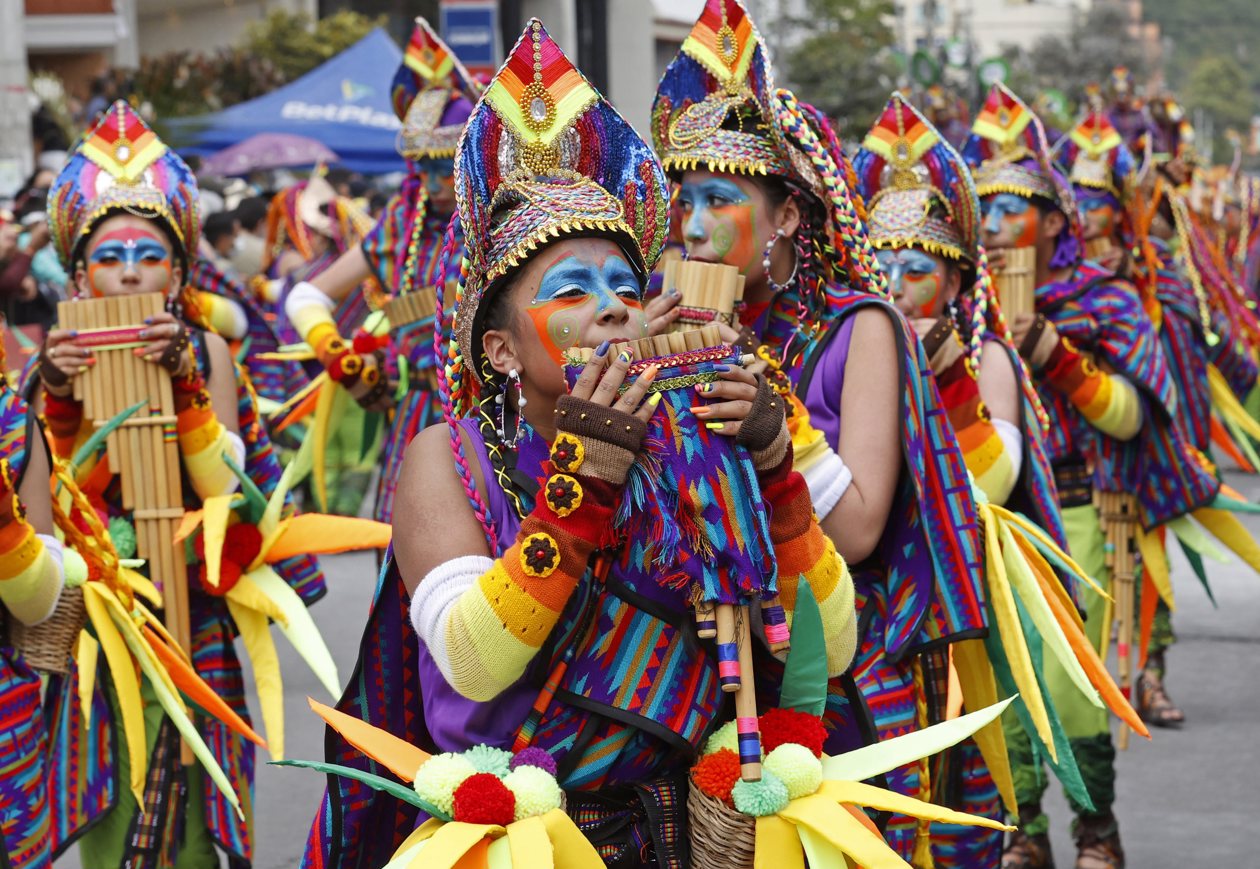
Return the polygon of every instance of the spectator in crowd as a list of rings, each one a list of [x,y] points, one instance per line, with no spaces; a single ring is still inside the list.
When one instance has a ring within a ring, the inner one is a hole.
[[[261,271],[264,254],[268,201],[261,197],[250,197],[241,201],[234,213],[241,230],[236,247],[231,256],[231,263],[236,272],[242,279],[247,281]]]
[[[203,227],[203,238],[211,250],[211,259],[223,272],[236,273],[231,258],[237,247],[237,241],[241,228],[235,213],[222,211],[210,215],[206,218]]]

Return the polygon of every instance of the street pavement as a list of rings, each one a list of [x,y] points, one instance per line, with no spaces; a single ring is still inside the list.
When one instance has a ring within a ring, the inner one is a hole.
[[[1119,759],[1118,812],[1130,869],[1182,869],[1192,867],[1252,865],[1253,848],[1248,847],[1260,801],[1253,783],[1260,778],[1260,749],[1257,744],[1260,700],[1260,578],[1237,562],[1208,565],[1219,608],[1214,609],[1178,552],[1172,561],[1178,608],[1173,621],[1180,640],[1169,655],[1169,692],[1186,712],[1188,723],[1182,731],[1155,730],[1151,743],[1136,736]],[[268,766],[259,759],[256,795],[256,869],[287,869],[298,865],[309,826],[322,796],[324,777],[312,771]],[[376,577],[375,557],[369,553],[325,558],[329,594],[312,611],[344,678],[353,666]],[[306,697],[333,702],[277,631],[276,635],[284,676],[287,754],[291,758],[322,759],[323,727],[306,703]],[[1073,866],[1074,850],[1068,830],[1070,814],[1056,782],[1052,782],[1045,806],[1051,818],[1054,849],[1060,869]],[[1228,482],[1260,504],[1260,478],[1231,474]],[[1260,517],[1243,517],[1249,529],[1260,538]],[[58,864],[78,869],[77,854],[70,854]],[[251,695],[250,706],[257,721],[257,699]]]

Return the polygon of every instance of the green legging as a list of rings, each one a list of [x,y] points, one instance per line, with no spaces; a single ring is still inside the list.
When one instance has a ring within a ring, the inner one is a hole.
[[[117,768],[115,772],[117,799],[114,807],[80,839],[80,859],[83,869],[118,869],[122,866],[138,805],[128,786],[130,763],[121,732],[121,716],[111,687],[107,687],[114,713]],[[187,767],[187,797],[183,839],[179,846],[174,869],[218,869],[221,861],[215,849],[205,821],[202,771],[199,765]],[[147,680],[142,680],[142,691],[147,752],[152,755],[164,714]]]
[[[1046,655],[1044,663],[1045,682],[1072,748],[1085,785],[1098,816],[1108,814],[1115,799],[1115,755],[1107,710],[1093,705],[1083,696],[1054,656]],[[1062,514],[1072,557],[1102,588],[1110,590],[1110,577],[1104,561],[1104,538],[1096,509],[1090,505],[1063,509]],[[1034,754],[1031,742],[1012,711],[1007,711],[1002,720],[1010,757],[1016,798],[1021,808],[1038,806],[1048,784],[1047,776]],[[1107,625],[1107,601],[1088,586],[1079,590],[1086,608],[1086,633],[1095,648],[1101,651]],[[1022,828],[1029,836],[1044,833],[1049,825],[1045,814],[1033,819],[1025,818]],[[1078,816],[1086,814],[1085,808],[1069,798],[1073,810]]]

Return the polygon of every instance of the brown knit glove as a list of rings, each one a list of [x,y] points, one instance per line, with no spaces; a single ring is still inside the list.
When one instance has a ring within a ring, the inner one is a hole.
[[[755,468],[760,472],[780,465],[791,443],[786,423],[785,403],[782,397],[772,388],[764,375],[758,375],[757,395],[747,416],[741,423],[735,442],[748,449],[752,456]]]
[[[563,395],[557,402],[557,436],[552,446],[551,460],[554,467],[561,472],[574,472],[601,479],[618,488],[625,483],[630,468],[643,444],[647,430],[646,423],[634,415],[570,395]]]

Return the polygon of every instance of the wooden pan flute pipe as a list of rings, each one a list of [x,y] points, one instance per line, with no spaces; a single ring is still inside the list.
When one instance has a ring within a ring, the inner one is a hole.
[[[673,261],[666,264],[663,273],[663,287],[664,291],[677,290],[681,297],[679,304],[680,315],[673,328],[677,331],[687,331],[716,321],[734,326],[736,304],[743,300],[744,278],[735,266],[691,261]]]
[[[1032,247],[1003,249],[1005,261],[1002,268],[993,270],[993,278],[997,288],[1000,305],[1005,316],[1009,319],[1022,314],[1035,314],[1036,266],[1036,249]]]
[[[135,355],[133,349],[146,343],[138,335],[146,320],[164,310],[165,298],[159,293],[62,302],[59,306],[60,327],[79,331],[80,340],[92,347],[98,363],[74,379],[74,397],[83,403],[85,417],[99,428],[125,410],[142,401],[148,403],[107,438],[106,457],[111,472],[119,475],[123,507],[133,514],[138,556],[148,561],[150,578],[162,593],[164,623],[183,651],[191,655],[187,569],[183,547],[173,540],[184,513],[174,397],[170,375],[159,366]],[[181,756],[185,764],[193,761],[192,752],[184,745]]]
[[[1105,539],[1105,555],[1111,576],[1111,591],[1114,602],[1114,621],[1117,637],[1117,682],[1126,700],[1131,699],[1133,671],[1136,593],[1134,545],[1137,517],[1136,497],[1127,493],[1099,491],[1096,496]],[[1118,747],[1123,750],[1127,748],[1129,739],[1129,727],[1121,725],[1118,736]]]

